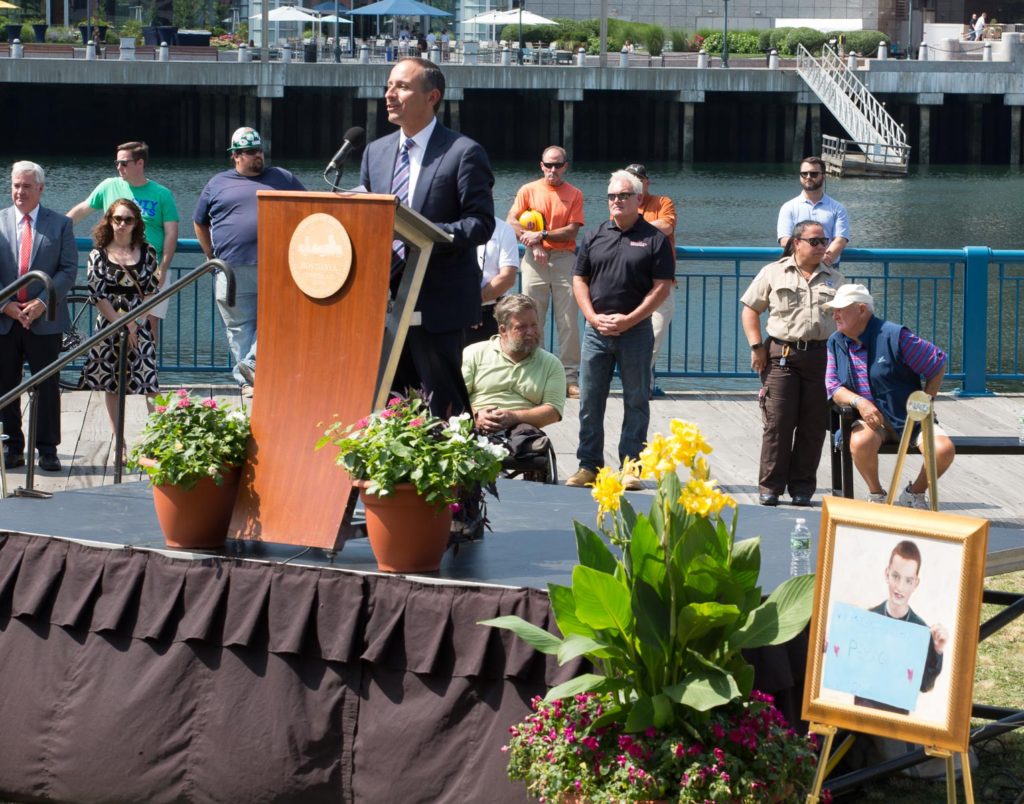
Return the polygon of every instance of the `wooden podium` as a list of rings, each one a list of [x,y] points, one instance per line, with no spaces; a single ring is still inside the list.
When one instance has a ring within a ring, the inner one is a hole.
[[[315,451],[315,444],[331,421],[356,422],[385,403],[409,325],[415,323],[413,310],[433,244],[451,238],[391,195],[281,192],[258,192],[258,378],[251,407],[252,434],[228,537],[335,549],[339,543],[352,485],[329,449]],[[407,242],[406,269],[395,301],[389,313],[389,277],[393,238]]]

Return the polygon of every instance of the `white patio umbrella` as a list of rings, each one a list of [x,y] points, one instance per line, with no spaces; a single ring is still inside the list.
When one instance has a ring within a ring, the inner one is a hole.
[[[552,20],[529,11],[521,11],[517,9],[503,11],[492,11],[462,20],[463,24],[475,24],[501,26],[521,23],[525,25],[559,25],[556,21]]]

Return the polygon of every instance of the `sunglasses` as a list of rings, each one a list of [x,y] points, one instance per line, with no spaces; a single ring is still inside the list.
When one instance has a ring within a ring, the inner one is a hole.
[[[250,148],[248,149],[240,149],[236,151],[236,153],[247,156],[252,156],[264,153],[263,152],[262,149]]]
[[[797,237],[796,239],[807,243],[813,247],[824,247],[828,245],[831,239],[827,237],[817,237],[807,238]]]
[[[544,168],[551,169],[559,169],[565,166],[566,162],[562,161],[558,162],[543,162],[541,163]]]
[[[800,171],[799,174],[801,178],[816,178],[822,175],[820,171]]]
[[[133,224],[136,220],[136,218],[129,216],[127,217],[116,215],[111,216],[111,221],[115,224],[122,225],[126,225]]]
[[[623,202],[636,194],[632,192],[620,192],[618,193],[607,193],[607,200],[610,202],[618,201],[619,202]]]
[[[115,160],[115,167],[122,167],[126,166],[131,163],[138,161],[133,159],[131,160],[125,160]]]

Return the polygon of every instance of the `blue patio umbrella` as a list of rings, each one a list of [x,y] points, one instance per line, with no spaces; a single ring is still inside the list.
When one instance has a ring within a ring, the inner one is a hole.
[[[336,5],[339,5],[347,11],[351,5],[352,0],[339,0],[338,4],[335,0],[325,0],[311,7],[311,10],[318,12],[325,13],[334,12]]]
[[[382,16],[453,16],[449,12],[433,7],[419,0],[379,0],[363,7],[355,8],[348,12],[351,15]]]

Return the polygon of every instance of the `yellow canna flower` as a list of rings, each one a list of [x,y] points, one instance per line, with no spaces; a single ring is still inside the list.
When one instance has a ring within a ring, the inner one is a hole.
[[[621,478],[621,474],[607,467],[602,467],[598,472],[592,490],[592,496],[598,504],[598,517],[601,521],[607,513],[619,510],[621,498],[625,490]]]
[[[677,464],[673,454],[673,448],[671,442],[658,432],[648,441],[647,446],[640,452],[638,466],[642,478],[652,478],[659,481],[665,476],[675,472]]]
[[[700,453],[710,454],[712,450],[703,437],[697,425],[678,419],[673,419],[670,424],[672,436],[671,440],[675,461],[692,467],[694,461]]]
[[[702,456],[695,459],[692,468],[692,476],[701,480],[706,480],[709,478],[710,468],[708,462]]]
[[[716,481],[691,477],[686,486],[682,489],[679,502],[688,513],[705,517],[718,515],[723,507],[728,506],[735,507],[736,503],[733,499],[716,488]]]

